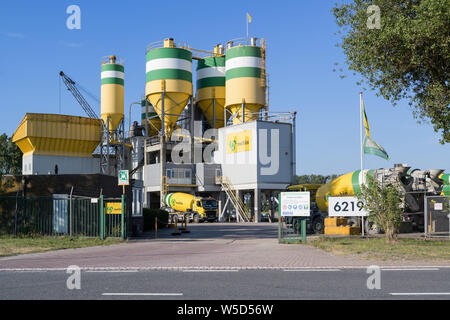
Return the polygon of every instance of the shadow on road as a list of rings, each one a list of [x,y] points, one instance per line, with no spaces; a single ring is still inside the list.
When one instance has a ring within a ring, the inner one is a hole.
[[[260,223],[256,224],[252,223],[202,223],[198,224],[188,224],[188,229],[191,233],[183,233],[177,237],[170,234],[174,232],[173,228],[158,229],[157,239],[180,241],[199,241],[215,239],[228,239],[232,240],[237,239],[278,239],[278,224],[274,223]],[[143,233],[141,236],[132,238],[132,240],[146,240],[155,239],[155,231]]]

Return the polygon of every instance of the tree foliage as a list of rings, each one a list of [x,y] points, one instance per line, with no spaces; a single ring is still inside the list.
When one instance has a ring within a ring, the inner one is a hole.
[[[432,124],[435,131],[441,133],[440,143],[450,143],[449,75],[450,71],[450,6],[448,0],[355,0],[346,4],[338,4],[332,9],[337,24],[340,28],[339,32],[342,36],[339,46],[343,49],[349,69],[355,71],[361,75],[362,81],[367,84],[380,95],[394,104],[402,99],[407,99],[412,107],[414,116],[419,120],[429,120]],[[368,28],[368,19],[372,19],[370,9],[368,13],[369,5],[377,5],[380,9],[380,29]]]
[[[3,133],[0,137],[0,175],[10,174],[17,175],[22,173],[22,153],[16,144],[12,142],[12,138]]]
[[[336,178],[339,175],[334,174],[326,176],[322,175],[318,175],[312,174],[310,175],[306,175],[296,176],[296,184],[322,184],[326,183],[331,180]]]
[[[360,193],[357,194],[358,199],[364,203],[364,208],[367,212],[367,217],[368,221],[373,222],[384,231],[388,242],[392,242],[396,238],[402,219],[402,209],[404,206],[404,198],[396,184],[383,184],[375,180],[372,176],[368,175],[367,178],[367,185],[362,185]]]

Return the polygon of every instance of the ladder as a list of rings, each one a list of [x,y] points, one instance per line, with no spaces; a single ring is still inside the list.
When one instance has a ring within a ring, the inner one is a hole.
[[[235,189],[231,183],[228,177],[220,177],[221,186],[235,207],[237,212],[236,211],[236,215],[240,217],[244,222],[250,222],[251,220],[251,215],[247,208],[243,202],[238,195],[237,191]]]
[[[266,43],[265,39],[261,39],[261,49],[260,47],[261,52],[260,67],[261,71],[260,78],[260,86],[264,88],[268,87],[267,86],[266,79]]]
[[[264,117],[265,122],[266,121],[268,120],[268,114],[269,94],[269,88],[268,81],[269,83],[268,75],[266,71],[267,66],[266,65],[266,52],[267,48],[266,45],[266,41],[265,39],[261,39],[261,52],[260,67],[261,71],[260,78],[260,86],[264,89],[265,93]]]

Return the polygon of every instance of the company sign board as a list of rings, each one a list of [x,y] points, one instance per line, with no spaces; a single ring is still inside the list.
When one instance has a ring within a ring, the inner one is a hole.
[[[281,216],[290,217],[290,216],[295,217],[303,217],[310,216],[310,192],[282,192],[280,195],[280,201],[281,211],[280,209]]]
[[[242,131],[234,133],[227,134],[227,139],[226,137],[227,145],[227,149],[226,154],[237,153],[247,151],[251,151],[252,149],[252,131],[250,130],[244,130],[246,131]]]

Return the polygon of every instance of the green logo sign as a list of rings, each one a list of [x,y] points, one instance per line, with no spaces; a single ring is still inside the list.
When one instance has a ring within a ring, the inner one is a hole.
[[[234,139],[230,141],[229,146],[230,150],[233,152],[237,151],[236,150],[237,141],[235,137]]]
[[[119,173],[119,180],[118,184],[121,185],[128,185],[129,183],[129,175],[128,170],[121,170]]]

